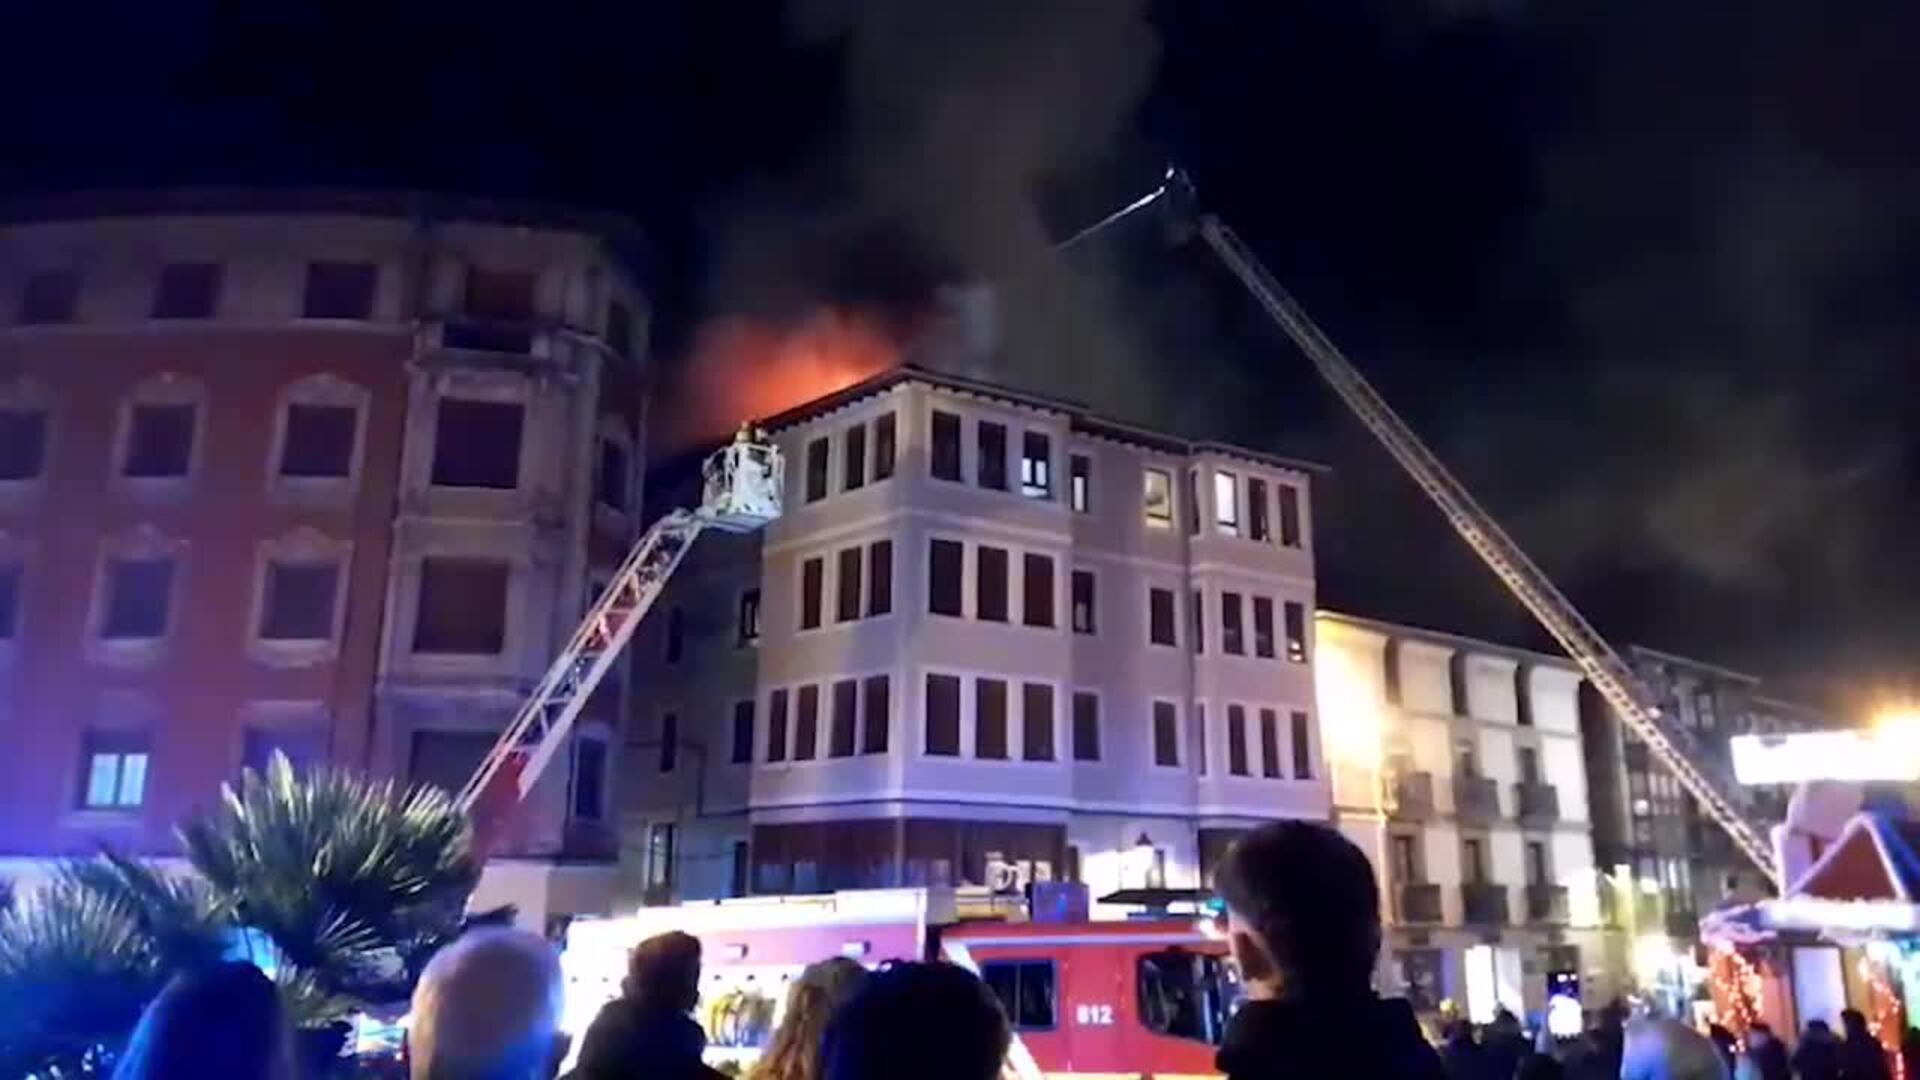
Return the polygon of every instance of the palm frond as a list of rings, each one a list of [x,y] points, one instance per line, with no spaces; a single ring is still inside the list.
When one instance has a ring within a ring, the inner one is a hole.
[[[57,879],[0,916],[0,1074],[81,1075],[118,1049],[169,974],[147,935],[119,898],[99,892],[79,882]]]
[[[478,876],[468,820],[446,792],[426,787],[407,789],[340,770],[322,769],[297,778],[284,757],[277,754],[263,773],[246,771],[238,786],[224,788],[219,808],[179,829],[190,862],[232,906],[235,919],[266,934],[295,966],[313,975],[328,993],[359,993],[395,978],[405,980],[409,947],[421,934],[456,924]]]
[[[203,881],[187,876],[169,876],[137,861],[107,850],[94,860],[68,862],[56,871],[55,880],[69,888],[90,893],[122,913],[135,929],[146,936],[157,960],[170,968],[194,967],[218,961],[227,949],[232,924],[224,904]]]

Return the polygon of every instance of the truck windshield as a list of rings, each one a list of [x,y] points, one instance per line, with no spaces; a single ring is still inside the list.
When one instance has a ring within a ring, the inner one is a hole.
[[[1138,962],[1138,988],[1140,1015],[1145,1026],[1159,1034],[1217,1045],[1221,1044],[1228,1018],[1238,1003],[1238,985],[1223,957],[1179,949],[1173,949],[1143,955]]]

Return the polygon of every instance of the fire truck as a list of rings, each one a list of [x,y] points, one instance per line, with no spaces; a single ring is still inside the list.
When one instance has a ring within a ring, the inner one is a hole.
[[[999,998],[1016,1037],[1010,1065],[1022,1078],[1136,1075],[1175,1077],[1217,1075],[1213,1059],[1237,995],[1224,941],[1207,912],[1178,916],[1159,909],[1125,921],[1087,921],[1085,886],[1051,883],[1034,886],[1031,900],[966,888],[871,889],[810,896],[755,897],[644,908],[623,917],[576,920],[568,929],[561,962],[565,984],[563,1027],[578,1040],[603,1005],[618,995],[629,951],[649,936],[676,930],[696,935],[704,945],[700,1018],[708,1034],[710,1065],[744,1067],[758,1057],[779,1020],[788,985],[809,963],[839,955],[872,967],[899,960],[944,960],[974,970]]]

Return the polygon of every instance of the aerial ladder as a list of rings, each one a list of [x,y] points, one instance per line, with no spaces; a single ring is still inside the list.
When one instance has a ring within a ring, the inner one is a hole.
[[[1735,788],[1691,734],[1666,718],[1653,691],[1441,462],[1278,282],[1239,236],[1215,214],[1200,213],[1196,223],[1200,236],[1313,364],[1320,376],[1441,511],[1451,526],[1540,624],[1552,635],[1626,725],[1751,862],[1779,889],[1779,871],[1768,837],[1727,794]],[[1171,169],[1159,188],[1065,242],[1065,247],[1164,196],[1172,189],[1189,188],[1181,174]]]
[[[575,720],[700,535],[709,528],[738,533],[756,530],[780,515],[785,466],[777,450],[756,430],[744,426],[732,442],[704,462],[701,505],[695,510],[675,509],[653,525],[637,540],[603,592],[595,599],[568,641],[457,796],[458,805],[475,820],[476,849],[486,852],[494,828],[529,792],[565,744]]]

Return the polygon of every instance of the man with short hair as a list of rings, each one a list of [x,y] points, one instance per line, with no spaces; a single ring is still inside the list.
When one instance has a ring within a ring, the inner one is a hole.
[[[964,968],[948,963],[901,963],[880,970],[832,1016],[821,1043],[821,1072],[825,1080],[995,1080],[1002,1072],[1010,1042],[1010,1030],[1000,1003],[980,979]]]
[[[562,993],[561,972],[552,945],[533,933],[503,928],[473,929],[435,955],[425,967],[413,996],[408,1044],[411,1080],[550,1080],[563,1057],[564,1044],[557,1032]]]
[[[1216,1062],[1231,1080],[1338,1077],[1360,1080],[1440,1080],[1445,1074],[1405,1000],[1378,998],[1370,986],[1381,940],[1378,893],[1373,870],[1362,852],[1335,830],[1318,824],[1291,821],[1271,824],[1243,835],[1230,846],[1215,874],[1215,886],[1226,907],[1229,939],[1248,999],[1230,1022]]]

